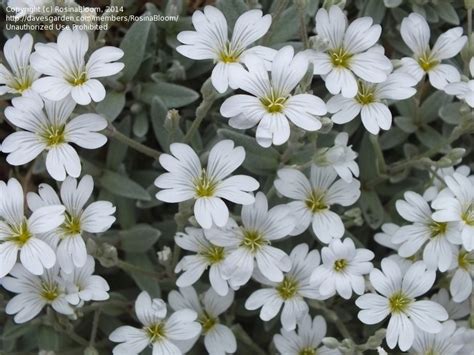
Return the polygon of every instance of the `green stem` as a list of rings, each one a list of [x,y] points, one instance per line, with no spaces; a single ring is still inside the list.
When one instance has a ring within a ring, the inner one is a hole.
[[[194,135],[198,130],[205,117],[212,106],[214,102],[217,98],[217,94],[215,90],[212,85],[210,77],[201,87],[201,91],[203,98],[203,100],[196,110],[196,117],[184,138],[184,143],[188,143],[193,139]]]
[[[101,310],[100,308],[99,308],[95,310],[93,319],[91,333],[90,337],[89,344],[90,347],[94,347],[95,341],[97,334],[100,316]]]
[[[385,175],[387,171],[387,167],[382,150],[379,143],[378,136],[376,135],[370,135],[369,138],[372,145],[376,154],[378,164],[378,168],[381,175]]]
[[[122,260],[118,260],[117,262],[117,266],[125,271],[132,272],[140,273],[154,279],[158,281],[162,281],[163,279],[163,275],[147,270],[141,268],[129,263]]]
[[[107,136],[127,145],[131,148],[135,150],[156,160],[158,159],[161,154],[161,152],[144,145],[136,141],[125,135],[118,130],[111,124],[109,123],[108,127],[106,128],[105,133]]]
[[[306,3],[307,2],[299,0],[301,1],[295,1],[295,3],[297,7],[298,13],[300,20],[300,36],[302,40],[304,48],[304,49],[308,49],[310,47],[307,28],[306,23]]]

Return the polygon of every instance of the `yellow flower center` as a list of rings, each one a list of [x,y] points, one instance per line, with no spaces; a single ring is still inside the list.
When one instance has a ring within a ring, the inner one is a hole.
[[[408,307],[412,302],[412,299],[405,295],[401,292],[400,292],[393,294],[389,299],[389,307],[392,313],[402,313],[406,311]]]
[[[61,144],[65,143],[65,127],[66,126],[63,125],[59,126],[51,126],[46,128],[41,135],[45,142],[48,148],[49,147],[54,147]]]
[[[348,264],[347,260],[343,259],[339,259],[334,262],[334,267],[333,267],[336,272],[341,272],[346,268]]]
[[[276,288],[277,291],[280,296],[283,300],[287,300],[292,298],[297,294],[298,288],[298,282],[295,280],[286,276],[285,276],[283,280]]]
[[[12,227],[12,234],[8,239],[7,237],[7,241],[11,241],[15,243],[20,247],[24,246],[32,236],[31,232],[29,231],[28,226],[26,220],[19,225],[15,226]]]
[[[462,215],[461,217],[465,224],[469,225],[470,226],[474,226],[474,206],[472,203],[465,211]]]
[[[162,339],[165,337],[165,327],[164,323],[160,322],[161,323],[154,324],[148,327],[144,328],[144,329],[147,334],[149,338],[151,343],[153,343]]]
[[[201,175],[194,182],[196,197],[210,197],[214,195],[217,185],[217,183],[210,177],[208,175],[205,169],[202,169]]]
[[[40,292],[41,297],[49,302],[53,301],[58,297],[60,293],[58,287],[56,283],[48,282],[43,282],[41,285],[41,294]]]
[[[341,67],[348,68],[350,63],[350,60],[352,56],[352,54],[348,52],[343,48],[341,46],[341,48],[329,51],[330,59],[331,57],[331,62],[334,67]]]
[[[362,105],[367,105],[371,103],[375,102],[374,87],[371,85],[367,85],[363,83],[359,82],[358,88],[358,92],[355,98],[357,102],[361,104]]]
[[[429,226],[431,233],[431,237],[434,238],[440,236],[444,236],[446,232],[447,228],[447,223],[443,222],[437,222],[433,221]]]
[[[211,330],[218,322],[218,319],[213,317],[212,317],[205,312],[198,318],[198,322],[201,324],[204,334],[205,334]]]
[[[75,75],[68,79],[68,81],[71,85],[76,86],[80,86],[82,85],[88,80],[86,72],[82,72]]]
[[[17,78],[11,83],[11,87],[19,93],[21,94],[31,87],[32,83],[32,81],[30,77],[27,77],[23,78]]]
[[[219,52],[218,56],[219,60],[225,63],[233,63],[238,62],[242,51],[238,51],[231,48],[231,46],[230,42],[227,42],[224,49]]]
[[[310,209],[312,213],[316,213],[322,210],[328,209],[328,205],[325,203],[324,198],[324,193],[317,191],[312,191],[311,193],[305,201],[305,203],[308,209]]]
[[[426,53],[424,54],[418,58],[418,63],[422,69],[426,72],[428,72],[439,64],[439,61],[432,59],[429,53]]]
[[[72,216],[68,213],[65,213],[65,220],[61,228],[63,232],[65,237],[73,235],[76,235],[81,233],[81,225],[80,218]]]
[[[207,249],[201,253],[211,265],[214,264],[221,262],[225,257],[225,252],[223,247],[216,246],[212,246]]]
[[[284,105],[288,98],[278,95],[272,90],[270,94],[270,95],[260,99],[260,100],[262,104],[269,113],[281,113],[284,109]]]
[[[254,254],[264,246],[269,244],[269,242],[265,239],[263,235],[257,231],[250,230],[246,230],[243,232],[244,236],[244,237],[240,245],[246,248],[252,253]]]
[[[472,264],[473,266],[474,264],[474,255],[464,250],[463,250],[459,252],[458,259],[458,264],[460,268],[466,270],[468,272]]]
[[[298,355],[316,355],[317,353],[316,349],[308,347],[306,347],[302,349],[298,352]]]

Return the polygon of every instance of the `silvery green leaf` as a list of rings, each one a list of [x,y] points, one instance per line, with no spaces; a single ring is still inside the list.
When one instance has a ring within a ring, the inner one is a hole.
[[[43,325],[39,327],[38,334],[38,347],[43,350],[55,351],[59,350],[62,338],[58,332],[50,326]]]
[[[110,139],[108,147],[106,162],[106,167],[113,170],[118,169],[123,162],[126,156],[128,149],[127,145],[114,139]],[[120,123],[115,126],[117,130],[127,136],[131,135],[130,134],[130,117],[125,117]]]
[[[384,0],[384,5],[389,8],[392,8],[397,7],[404,1],[402,0]]]
[[[399,145],[405,141],[408,138],[409,134],[405,132],[401,129],[397,127],[393,127],[387,131],[383,133],[380,137],[380,141],[381,149],[384,150],[388,150],[393,148]]]
[[[295,38],[298,36],[299,26],[297,23],[298,14],[295,6],[291,6],[285,10],[284,10],[280,17],[272,24],[271,31],[268,41],[269,44],[274,44],[283,43],[287,41]]]
[[[161,290],[157,279],[149,275],[137,272],[127,271],[134,280],[140,289],[148,292],[152,298],[159,298],[161,295]],[[152,263],[149,256],[143,253],[127,253],[125,259],[129,263],[141,269],[149,271],[151,273],[156,273],[158,267]]]
[[[141,88],[140,99],[146,103],[151,104],[154,97],[159,97],[165,105],[167,109],[183,107],[195,101],[199,98],[199,94],[195,91],[186,87],[174,84],[163,82],[159,83],[144,83]]]
[[[125,82],[132,80],[139,69],[141,64],[144,59],[144,55],[147,48],[147,40],[151,27],[153,23],[150,21],[140,21],[133,24],[126,33],[121,43],[120,47],[124,52],[124,56],[121,61],[125,64],[125,66],[122,72],[121,80]]]
[[[123,92],[109,91],[106,96],[104,100],[100,102],[96,105],[96,111],[103,116],[110,122],[114,121],[121,113],[125,106],[125,93]]]
[[[398,116],[394,118],[394,121],[397,127],[398,127],[402,130],[407,133],[414,133],[418,128],[413,121],[413,118],[409,117],[402,116]]]
[[[368,16],[373,18],[375,24],[376,23],[380,23],[383,19],[385,15],[386,9],[383,2],[379,0],[367,0],[365,1],[364,2],[364,6],[361,12],[360,16]]]
[[[248,136],[229,129],[219,129],[217,133],[222,138],[232,139],[236,145],[244,147],[246,152],[246,158],[243,165],[246,169],[257,174],[267,174],[273,172],[275,172],[278,167],[279,161],[279,153],[273,148],[263,148],[256,143],[255,139]]]
[[[248,10],[248,7],[243,0],[217,0],[215,5],[225,14],[227,21],[229,29],[232,29],[238,17],[243,13]]]
[[[416,135],[420,142],[424,144],[425,146],[429,148],[433,148],[439,145],[439,143],[444,140],[443,139],[442,135],[437,131],[431,127],[426,125],[422,125],[416,132]]]
[[[166,107],[160,97],[157,96],[152,99],[151,106],[150,115],[152,127],[156,138],[162,148],[167,152],[170,144],[169,135],[164,126],[165,119],[168,111]]]
[[[448,1],[438,1],[434,6],[435,9],[440,18],[449,23],[453,25],[459,25],[460,23],[459,17],[455,9],[452,4]]]
[[[439,117],[439,110],[447,104],[453,100],[453,97],[446,94],[442,91],[436,91],[426,99],[425,99],[420,108],[420,116],[423,122],[428,123],[438,119]]]
[[[121,243],[121,248],[129,252],[137,252],[135,253],[145,252],[151,249],[153,245],[157,242],[161,234],[161,232],[149,225],[145,224],[138,224],[127,230],[119,232]]]
[[[16,324],[12,322],[14,321],[6,321],[3,326],[2,333],[2,338],[5,340],[10,340],[18,338],[23,336],[29,333],[31,333],[37,330],[37,324],[32,324],[28,323],[22,324]]]
[[[364,219],[367,223],[372,229],[376,229],[380,227],[384,220],[384,209],[379,197],[377,193],[373,190],[362,190],[360,199],[359,200],[359,204],[361,208]]]
[[[152,198],[148,192],[141,186],[134,181],[122,174],[117,173],[109,170],[104,170],[103,175],[99,178],[99,182],[102,187],[115,195],[124,197],[132,199],[149,201]]]
[[[461,120],[461,116],[460,112],[462,104],[461,102],[454,102],[445,105],[441,107],[439,111],[439,115],[442,119],[444,122],[455,125],[459,124],[460,120]]]
[[[134,120],[133,127],[133,132],[135,136],[140,137],[140,138],[145,136],[148,132],[149,126],[149,121],[146,112],[140,112],[140,113],[136,115]]]

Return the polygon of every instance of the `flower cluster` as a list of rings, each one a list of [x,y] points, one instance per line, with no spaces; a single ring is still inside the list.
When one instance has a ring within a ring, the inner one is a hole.
[[[36,329],[50,329],[69,337],[52,351],[76,342],[85,354],[112,353],[118,355],[208,353],[212,355],[243,353],[298,355],[405,352],[429,355],[466,355],[474,348],[473,310],[474,244],[474,183],[469,144],[474,128],[474,49],[462,27],[431,26],[442,19],[447,23],[460,22],[455,7],[434,1],[410,6],[401,0],[379,2],[385,12],[353,19],[351,9],[370,15],[375,11],[361,2],[326,1],[322,4],[303,1],[266,3],[222,1],[204,7],[176,25],[138,21],[125,31],[92,33],[68,26],[58,32],[55,41],[35,44],[33,38],[51,38],[51,34],[14,36],[4,44],[5,65],[0,63],[0,94],[9,100],[3,113],[8,134],[2,135],[0,150],[11,168],[0,183],[0,306],[13,320],[5,328],[28,322]],[[171,17],[186,10],[170,1],[162,12]],[[192,88],[204,77],[201,104],[190,106],[199,96]],[[21,1],[8,1],[19,17],[25,16]],[[472,6],[466,0],[468,31],[472,31]],[[146,14],[162,13],[149,2]],[[297,17],[298,26],[283,26]],[[27,327],[12,334],[29,334]],[[190,79],[190,89],[179,85]]]

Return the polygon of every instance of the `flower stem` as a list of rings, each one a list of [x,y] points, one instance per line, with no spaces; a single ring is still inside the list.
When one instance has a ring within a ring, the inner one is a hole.
[[[95,341],[97,334],[100,316],[101,308],[97,308],[94,313],[92,326],[91,333],[89,341],[89,345],[90,347],[94,347]]]
[[[192,139],[199,128],[205,117],[212,106],[214,102],[217,98],[217,93],[212,85],[211,79],[209,77],[204,83],[201,88],[201,93],[203,97],[203,100],[196,110],[196,117],[184,138],[184,143],[189,143]]]
[[[369,138],[372,145],[376,154],[378,168],[380,175],[384,175],[387,171],[387,167],[382,150],[380,146],[378,137],[379,136],[370,134]]]
[[[108,137],[113,138],[120,142],[125,144],[131,148],[143,154],[153,158],[153,159],[157,160],[161,154],[161,152],[149,147],[142,144],[136,141],[125,135],[118,130],[111,124],[109,123],[108,127],[106,128],[105,133]]]
[[[306,0],[299,0],[294,2],[297,8],[299,17],[300,19],[300,36],[302,40],[304,48],[304,49],[308,49],[310,47],[307,28],[306,23],[306,4],[307,6]]]

